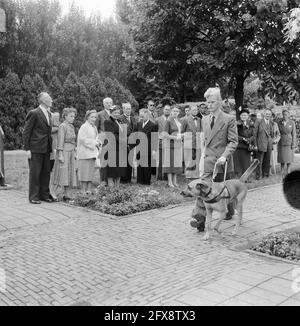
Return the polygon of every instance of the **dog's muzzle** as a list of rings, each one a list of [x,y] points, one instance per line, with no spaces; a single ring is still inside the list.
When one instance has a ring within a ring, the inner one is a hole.
[[[186,190],[183,190],[180,194],[185,197],[194,197],[193,193],[192,192],[192,187],[191,187],[188,185]]]

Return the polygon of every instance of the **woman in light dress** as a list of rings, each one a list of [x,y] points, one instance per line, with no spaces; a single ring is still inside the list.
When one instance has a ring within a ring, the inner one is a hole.
[[[276,116],[273,112],[272,114],[271,121],[273,123],[274,133],[273,148],[272,152],[271,161],[270,175],[275,174],[276,176],[277,171],[276,167],[278,162],[277,160],[278,152],[278,144],[281,138],[281,134],[280,133],[278,123],[274,120],[276,120]]]
[[[296,129],[295,122],[290,118],[290,114],[288,110],[283,110],[283,120],[279,122],[279,130],[281,137],[278,146],[278,161],[281,165],[281,172],[283,176],[285,176],[290,173],[291,164],[294,162],[294,153],[297,146],[297,142]]]
[[[167,121],[165,126],[164,135],[164,140],[165,148],[163,169],[163,173],[166,173],[168,176],[168,184],[170,188],[178,187],[177,179],[177,175],[181,175],[183,171],[182,156],[183,146],[182,141],[183,137],[182,130],[182,125],[178,118],[180,112],[178,107],[174,106],[171,112],[171,116]]]
[[[54,199],[57,199],[59,189],[63,189],[63,200],[66,201],[70,200],[69,190],[77,186],[77,182],[75,164],[75,160],[76,138],[75,129],[73,125],[77,112],[75,108],[65,108],[62,115],[64,122],[59,126],[58,130],[56,151],[56,155],[55,159],[53,176],[54,192]]]
[[[100,141],[98,136],[98,132],[95,123],[97,119],[97,110],[91,110],[87,112],[85,118],[86,121],[81,127],[78,134],[77,148],[78,170],[78,178],[81,183],[83,193],[90,193],[92,189],[92,183],[94,176],[96,158],[100,157],[99,156]]]

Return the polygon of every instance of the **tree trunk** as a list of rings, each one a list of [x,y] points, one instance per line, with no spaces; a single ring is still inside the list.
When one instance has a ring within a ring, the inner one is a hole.
[[[243,106],[244,96],[244,86],[245,78],[243,74],[239,75],[236,75],[235,78],[236,86],[234,92],[235,104],[235,108],[237,115],[238,120],[239,118],[239,108]]]
[[[185,83],[183,83],[182,86],[182,103],[186,103],[186,90]]]

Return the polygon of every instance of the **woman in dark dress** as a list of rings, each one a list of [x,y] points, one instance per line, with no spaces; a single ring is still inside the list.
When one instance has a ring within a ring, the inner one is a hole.
[[[249,151],[249,145],[253,144],[253,140],[254,126],[253,122],[249,118],[249,112],[247,109],[243,109],[240,114],[240,119],[237,123],[238,129],[238,137],[239,141],[237,149],[233,156],[234,160],[234,165],[235,177],[240,178],[243,174],[248,168],[251,164],[251,151]]]
[[[125,125],[121,121],[121,108],[118,106],[114,106],[111,111],[111,115],[109,119],[104,122],[104,127],[105,135],[108,141],[107,146],[108,161],[106,168],[106,174],[108,178],[108,187],[119,187],[121,177],[126,177],[127,155],[127,129]]]
[[[164,138],[164,158],[163,173],[168,174],[168,186],[171,188],[178,188],[177,175],[182,174],[183,170],[182,159],[183,155],[182,154],[183,146],[182,141],[183,137],[182,130],[182,125],[178,118],[180,112],[178,107],[175,105],[172,109],[171,114],[165,125]]]

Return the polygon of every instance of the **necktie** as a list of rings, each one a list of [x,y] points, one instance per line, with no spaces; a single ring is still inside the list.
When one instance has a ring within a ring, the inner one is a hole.
[[[49,114],[47,110],[45,112],[43,109],[43,112],[46,118],[48,125],[50,125],[50,121]]]
[[[197,127],[198,119],[197,117],[192,118],[194,119],[195,126]]]
[[[121,125],[117,119],[116,122],[118,125],[121,132],[123,132],[123,129]]]
[[[213,129],[215,122],[215,116],[212,116],[211,119],[211,129]]]

